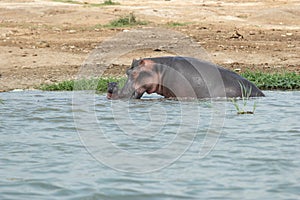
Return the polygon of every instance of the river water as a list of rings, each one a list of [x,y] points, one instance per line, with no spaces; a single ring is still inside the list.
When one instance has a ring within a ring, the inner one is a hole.
[[[56,92],[22,91],[0,93],[0,199],[143,199],[300,199],[300,91],[265,91],[266,97],[247,101],[247,109],[251,111],[256,103],[254,115],[238,115],[232,102],[223,100],[209,101],[178,101],[147,97],[143,100],[121,101],[107,101],[104,95],[89,95],[94,99],[85,98],[85,94],[78,92]],[[243,101],[236,102],[242,107]]]

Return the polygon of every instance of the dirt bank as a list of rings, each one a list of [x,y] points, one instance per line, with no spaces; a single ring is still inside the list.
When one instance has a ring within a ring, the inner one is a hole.
[[[300,72],[300,2],[296,0],[267,0],[262,2],[241,0],[204,1],[194,0],[154,0],[150,1],[142,0],[116,0],[121,5],[107,6],[99,6],[100,1],[91,0],[79,1],[79,4],[71,3],[65,3],[61,0],[1,0],[0,5],[0,92],[18,88],[26,89],[34,87],[43,83],[50,83],[75,78],[82,64],[89,54],[100,42],[125,30],[136,28],[105,28],[101,25],[107,24],[112,20],[133,12],[138,19],[149,22],[147,27],[161,27],[179,32],[193,39],[207,51],[211,61],[231,69],[239,68],[243,71],[247,68],[273,72],[286,70]],[[124,70],[133,58],[155,55],[159,53],[150,49],[149,51],[139,52],[124,57],[124,66],[118,62],[110,67],[106,74],[117,75],[124,75]],[[174,26],[171,22],[177,22],[181,26]],[[186,46],[182,46],[181,52],[185,51]]]

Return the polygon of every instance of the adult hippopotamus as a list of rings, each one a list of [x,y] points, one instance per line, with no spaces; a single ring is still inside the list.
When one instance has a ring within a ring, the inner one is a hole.
[[[128,78],[123,88],[119,92],[115,83],[110,85],[108,98],[114,99],[123,98],[129,98],[140,99],[145,92],[150,93],[157,93],[167,98],[171,97],[180,98],[206,98],[229,97],[241,97],[245,96],[250,97],[259,97],[264,96],[263,92],[257,88],[254,84],[237,74],[221,67],[206,61],[199,60],[195,58],[187,57],[173,57],[163,57],[145,58],[137,60],[133,60],[131,67],[126,71]]]

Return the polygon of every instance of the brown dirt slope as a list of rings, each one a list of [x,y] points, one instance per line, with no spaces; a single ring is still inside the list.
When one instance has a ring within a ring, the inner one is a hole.
[[[107,6],[98,6],[100,1],[92,0],[76,1],[77,3],[65,3],[61,0],[0,0],[0,92],[20,88],[24,89],[32,88],[44,83],[50,83],[75,78],[79,71],[82,64],[96,46],[107,39],[127,29],[133,29],[137,27],[125,28],[106,28],[102,26],[113,20],[132,12],[138,19],[149,22],[147,27],[162,27],[172,31],[177,31],[186,36],[191,38],[204,48],[209,56],[211,61],[231,69],[246,69],[261,70],[270,72],[279,71],[293,71],[300,72],[300,0],[268,0],[260,2],[253,0],[223,0],[217,1],[201,0],[116,0],[121,5]],[[125,69],[130,63],[133,58],[169,54],[171,53],[149,48],[141,51],[132,52],[122,56],[121,60],[116,59],[105,73],[109,75],[123,75]],[[186,52],[186,45],[183,45],[179,52]],[[137,35],[137,41],[142,40],[142,36]],[[122,41],[114,44],[116,49]],[[163,47],[165,41],[160,41]],[[181,24],[174,26],[175,22]]]

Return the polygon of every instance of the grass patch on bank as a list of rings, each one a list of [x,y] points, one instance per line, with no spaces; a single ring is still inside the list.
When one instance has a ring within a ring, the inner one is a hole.
[[[51,1],[63,3],[78,4],[82,4],[82,3],[77,1],[71,0],[53,0]]]
[[[119,5],[121,4],[117,2],[113,2],[112,0],[108,0],[104,1],[105,2],[101,5]]]
[[[95,90],[100,93],[101,92],[106,92],[107,90],[107,84],[110,82],[118,82],[120,87],[124,87],[123,86],[127,79],[123,78],[105,77],[103,78],[84,79],[80,80],[68,80],[57,83],[51,84],[44,84],[39,87],[40,90],[47,91],[64,91],[83,90]]]
[[[300,75],[293,72],[280,73],[268,74],[270,73],[258,72],[247,71],[240,74],[242,76],[255,84],[259,88],[263,90],[300,90]],[[113,77],[104,77],[99,78],[78,80],[70,80],[52,84],[44,84],[38,88],[45,91],[62,91],[85,90],[95,90],[100,93],[101,92],[107,92],[107,84],[110,82],[119,82],[119,88],[122,88],[127,79],[126,77],[121,78]]]
[[[166,25],[170,27],[175,27],[186,26],[191,23],[184,22],[186,23],[174,22],[168,22]]]
[[[107,0],[102,3],[95,3],[81,2],[73,0],[53,0],[51,1],[63,3],[75,4],[88,6],[97,7],[105,6],[116,5],[120,5],[120,3],[112,1],[113,0]]]
[[[110,22],[109,24],[103,26],[106,27],[110,28],[121,27],[127,27],[141,25],[147,25],[148,23],[149,22],[138,20],[137,17],[132,13],[128,14],[130,15],[126,15]]]
[[[294,72],[276,73],[269,73],[259,72],[248,71],[241,73],[241,77],[242,76],[252,82],[259,88],[262,90],[299,90],[300,88],[300,75]]]

